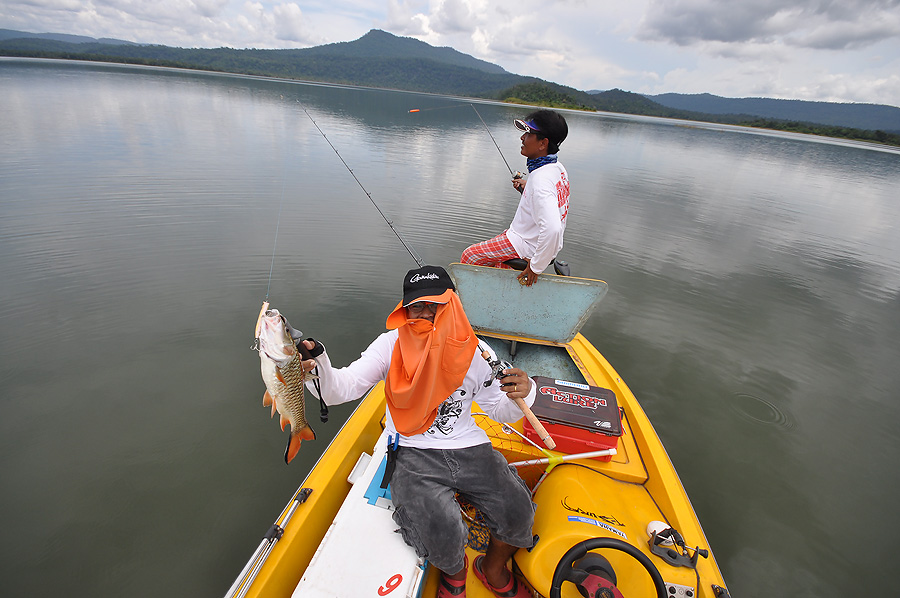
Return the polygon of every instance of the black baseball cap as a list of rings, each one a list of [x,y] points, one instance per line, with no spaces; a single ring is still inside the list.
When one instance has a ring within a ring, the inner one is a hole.
[[[438,303],[447,303],[450,297],[446,295],[446,291],[455,291],[455,287],[449,275],[445,269],[439,266],[426,266],[408,271],[403,283],[403,298],[401,303],[403,307],[415,302],[424,298],[431,302]]]

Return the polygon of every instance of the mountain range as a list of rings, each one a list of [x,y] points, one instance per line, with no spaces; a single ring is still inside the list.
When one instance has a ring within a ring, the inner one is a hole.
[[[510,73],[501,67],[446,47],[435,47],[415,39],[396,36],[380,30],[372,30],[357,40],[299,49],[282,50],[181,48],[54,33],[32,33],[0,29],[0,55],[97,60],[204,69],[258,75],[494,99],[524,103],[749,125],[900,143],[900,107],[870,104],[849,104],[763,98],[726,98],[705,94],[666,94],[646,96],[617,89],[587,92],[537,78]],[[865,135],[849,135],[840,128],[860,129]]]
[[[755,97],[749,98],[727,98],[709,94],[686,94],[668,93],[657,95],[647,95],[649,99],[669,108],[721,115],[728,114],[744,114],[789,121],[802,121],[837,126],[851,127],[861,129],[895,131],[900,127],[900,108],[884,105],[853,103],[836,103],[809,101],[776,99]]]
[[[29,38],[45,39],[76,44],[79,43],[102,43],[116,45],[140,45],[133,42],[110,38],[104,38],[96,39],[91,37],[59,33],[32,33],[6,29],[0,29],[0,41],[8,39]]]

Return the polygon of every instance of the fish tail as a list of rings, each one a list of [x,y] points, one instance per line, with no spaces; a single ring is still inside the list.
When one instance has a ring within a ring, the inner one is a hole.
[[[289,464],[299,451],[302,440],[314,440],[316,437],[314,430],[308,424],[297,431],[292,430],[285,451],[285,463]]]

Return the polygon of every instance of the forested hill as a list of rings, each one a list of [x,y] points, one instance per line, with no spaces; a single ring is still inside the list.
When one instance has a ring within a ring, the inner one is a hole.
[[[881,130],[894,133],[900,133],[900,108],[884,105],[853,103],[838,103],[762,98],[728,98],[707,94],[681,94],[670,93],[658,95],[645,96],[664,106],[675,109],[721,115],[730,114],[743,114],[789,121],[801,121],[862,129]]]
[[[509,73],[500,67],[461,53],[450,48],[437,48],[410,38],[403,38],[378,30],[373,30],[357,40],[302,49],[274,50],[220,48],[211,49],[174,47],[158,45],[115,45],[101,42],[75,43],[33,37],[0,39],[0,55],[77,59],[201,69],[304,80],[456,95],[493,98],[501,91],[518,83],[538,80]]]
[[[434,47],[415,39],[400,37],[375,29],[356,40],[302,49],[272,50],[220,48],[184,48],[85,38],[63,34],[35,34],[0,29],[0,55],[101,61],[197,69],[302,80],[492,99],[525,104],[622,113],[754,126],[881,142],[900,146],[900,123],[871,124],[866,131],[846,128],[852,126],[838,118],[839,126],[810,125],[810,113],[799,116],[788,122],[769,117],[762,118],[750,112],[732,113],[709,112],[697,107],[668,106],[642,95],[617,89],[590,93],[555,83],[507,72],[503,68],[446,47]],[[824,108],[847,106],[826,103]]]
[[[315,56],[339,56],[360,59],[380,58],[385,59],[400,59],[417,58],[435,61],[444,64],[473,69],[494,74],[510,74],[500,66],[478,59],[449,47],[436,47],[412,38],[401,37],[379,30],[374,29],[355,41],[334,43],[301,50],[304,55]]]
[[[80,43],[102,43],[120,45],[137,45],[132,42],[122,40],[107,38],[96,39],[89,37],[76,35],[56,33],[31,33],[14,30],[4,29],[0,29],[0,40],[21,38],[42,39],[46,39],[71,43],[75,44]]]

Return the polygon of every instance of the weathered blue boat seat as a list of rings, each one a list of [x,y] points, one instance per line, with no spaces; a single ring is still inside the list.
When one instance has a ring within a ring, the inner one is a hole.
[[[571,342],[609,289],[604,281],[567,276],[541,276],[535,284],[528,287],[520,284],[514,270],[453,263],[448,268],[473,329],[478,333],[521,337],[561,344]]]

